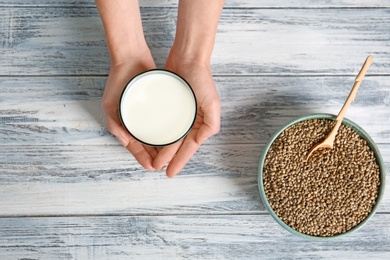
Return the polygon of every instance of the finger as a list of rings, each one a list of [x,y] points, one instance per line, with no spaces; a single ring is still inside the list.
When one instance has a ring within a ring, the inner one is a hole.
[[[133,138],[130,138],[130,142],[129,143],[126,147],[129,151],[135,158],[146,170],[150,171],[154,171],[153,163],[153,159],[151,155],[145,148],[142,144]]]
[[[199,129],[196,139],[196,141],[200,144],[204,143],[207,139],[219,132],[220,128],[220,103],[216,101],[211,107],[204,111],[204,115],[203,122],[204,122]]]
[[[116,121],[108,117],[107,118],[107,123],[109,131],[122,143],[122,145],[126,147],[129,151],[142,166],[149,171],[154,171],[154,167],[152,165],[154,156],[156,156],[157,152],[150,149],[146,150],[142,144],[136,140],[123,128],[121,124],[116,123]]]
[[[200,145],[204,143],[207,139],[219,132],[219,126],[214,126],[212,127],[204,124],[199,128],[198,133],[196,137],[196,142]]]
[[[120,141],[123,146],[127,147],[130,141],[131,137],[131,135],[123,128],[121,124],[117,123],[117,121],[108,116],[106,116],[107,126],[109,131]]]
[[[153,165],[154,168],[158,170],[162,170],[164,166],[172,160],[172,159],[176,154],[180,147],[182,143],[182,141],[175,143],[165,147],[161,149],[158,153],[158,154],[154,160]]]
[[[145,145],[143,145],[145,150],[150,154],[153,159],[155,159],[158,153],[158,149],[157,151],[156,147]]]
[[[173,177],[182,170],[187,163],[195,153],[198,149],[200,146],[200,144],[196,142],[195,138],[186,138],[183,143],[176,155],[173,158],[170,162],[166,170],[166,173],[168,177]]]

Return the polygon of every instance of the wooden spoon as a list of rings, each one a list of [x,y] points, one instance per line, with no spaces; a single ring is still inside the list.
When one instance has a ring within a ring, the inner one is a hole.
[[[353,87],[348,97],[338,115],[336,119],[336,123],[332,130],[331,131],[323,141],[316,144],[310,149],[306,157],[307,160],[312,154],[315,151],[322,148],[327,148],[332,149],[333,147],[334,141],[345,114],[348,108],[355,98],[359,87],[368,69],[372,63],[373,59],[372,56],[368,56],[359,73],[355,79],[355,82]]]

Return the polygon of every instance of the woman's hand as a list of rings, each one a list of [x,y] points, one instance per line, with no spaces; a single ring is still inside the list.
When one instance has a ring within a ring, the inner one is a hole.
[[[127,82],[138,73],[155,68],[155,64],[145,41],[138,1],[134,0],[119,0],[113,1],[95,0],[105,29],[108,50],[110,55],[110,70],[103,98],[103,110],[109,129],[118,139],[134,156],[141,165],[150,171],[156,169],[161,170],[168,162],[169,164],[166,170],[168,176],[172,177],[180,171],[205,140],[219,131],[220,123],[220,100],[212,76],[210,68],[210,59],[214,43],[219,17],[223,7],[223,0],[180,0],[179,4],[177,28],[175,40],[166,64],[166,68],[180,75],[188,81],[195,93],[198,105],[198,112],[195,123],[192,129],[182,141],[163,148],[156,148],[144,145],[137,141],[125,130],[120,121],[118,110],[120,96]]]
[[[174,72],[186,79],[193,89],[197,100],[198,110],[195,123],[193,127],[186,137],[181,141],[161,149],[155,159],[153,165],[154,168],[160,170],[169,162],[166,172],[167,176],[172,177],[176,175],[186,164],[198,149],[200,145],[204,143],[207,139],[218,132],[220,128],[220,99],[213,80],[209,63],[201,63],[183,58],[177,57],[173,51],[170,52],[165,68]]]
[[[154,171],[153,162],[157,154],[157,150],[153,147],[142,144],[132,137],[123,126],[119,117],[119,102],[122,91],[130,79],[139,73],[143,72],[143,71],[155,68],[155,64],[149,51],[146,51],[146,53],[137,57],[133,57],[120,64],[111,65],[111,66],[102,101],[103,110],[108,128],[111,133],[117,137],[117,138],[130,152],[143,167],[149,171]]]
[[[187,80],[194,90],[198,106],[198,112],[195,123],[192,129],[182,141],[166,147],[160,150],[154,161],[154,168],[160,170],[168,163],[166,171],[167,176],[173,177],[182,169],[199,147],[205,140],[218,132],[220,128],[220,101],[212,75],[210,67],[210,61],[215,39],[219,18],[222,11],[224,0],[215,0],[211,1],[207,0],[179,0],[177,26],[175,40],[170,52],[165,68],[175,72]]]
[[[119,101],[122,91],[129,80],[139,73],[156,67],[149,49],[146,43],[143,31],[140,10],[138,0],[118,0],[114,1],[96,0],[97,7],[104,26],[110,59],[110,69],[102,101],[103,110],[109,131],[116,136],[121,143],[129,150],[140,164],[149,171],[153,171],[153,161],[157,154],[157,150],[153,147],[144,145],[137,141],[125,130],[120,121],[119,114]]]

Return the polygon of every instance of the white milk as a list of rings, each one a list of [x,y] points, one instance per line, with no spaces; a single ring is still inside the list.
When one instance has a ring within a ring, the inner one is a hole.
[[[122,94],[120,105],[121,118],[125,127],[136,139],[147,144],[156,146],[169,144],[177,141],[187,134],[189,130],[192,126],[196,116],[196,99],[191,89],[185,81],[175,74],[164,70],[151,70],[137,76],[129,82]]]

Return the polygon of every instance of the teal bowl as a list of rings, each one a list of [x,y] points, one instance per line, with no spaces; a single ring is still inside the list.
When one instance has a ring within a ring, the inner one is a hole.
[[[384,195],[386,181],[385,180],[385,169],[383,159],[377,146],[368,134],[360,127],[355,123],[345,118],[343,120],[343,124],[354,130],[359,136],[365,140],[375,155],[380,173],[380,183],[378,195],[376,202],[368,216],[356,226],[347,231],[346,232],[327,237],[313,236],[299,232],[289,226],[280,219],[273,210],[269,203],[264,190],[263,175],[263,168],[265,159],[269,149],[273,143],[284,130],[293,125],[307,120],[318,119],[328,119],[335,120],[336,116],[331,114],[313,114],[301,117],[300,117],[290,122],[274,134],[267,143],[264,149],[260,159],[258,171],[258,185],[261,199],[265,207],[277,223],[286,230],[299,237],[310,240],[320,240],[320,241],[336,239],[347,235],[361,228],[375,213]]]

